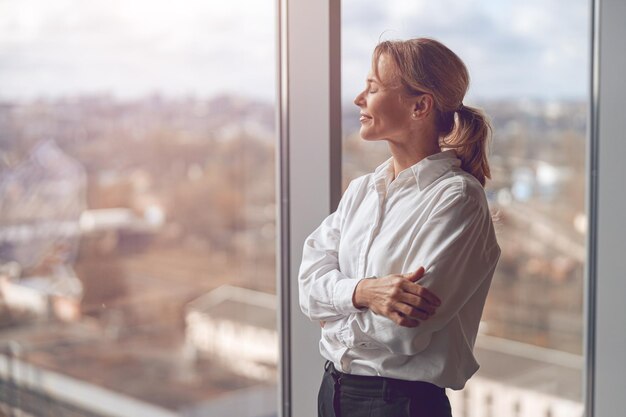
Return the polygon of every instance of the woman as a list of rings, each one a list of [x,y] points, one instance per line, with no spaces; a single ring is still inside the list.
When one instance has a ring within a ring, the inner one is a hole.
[[[369,141],[386,140],[392,156],[373,172],[352,180],[337,207],[305,241],[299,275],[299,298],[302,311],[312,320],[321,323],[320,353],[327,360],[318,398],[319,415],[324,417],[407,416],[439,417],[452,415],[445,388],[460,390],[479,367],[472,352],[485,300],[500,253],[483,187],[490,174],[486,152],[490,127],[483,113],[461,103],[469,85],[468,71],[460,58],[444,45],[432,39],[421,38],[402,41],[385,41],[375,47],[365,89],[353,101],[361,110],[361,138]]]

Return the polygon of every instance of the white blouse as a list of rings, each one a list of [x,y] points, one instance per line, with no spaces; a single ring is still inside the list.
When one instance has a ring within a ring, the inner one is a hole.
[[[299,300],[302,311],[313,321],[327,321],[321,330],[320,353],[342,372],[361,375],[376,375],[408,380],[428,381],[439,386],[460,390],[479,367],[473,355],[473,349],[485,301],[500,253],[484,189],[477,179],[460,168],[461,163],[454,150],[449,149],[426,158],[399,173],[393,181],[393,158],[389,158],[374,171],[351,181],[335,212],[329,215],[305,240],[299,274]],[[353,292],[360,279],[412,272],[424,265],[425,274],[417,283],[433,292],[442,302],[433,316],[413,328],[398,325],[390,319],[366,309],[357,309],[352,302]]]

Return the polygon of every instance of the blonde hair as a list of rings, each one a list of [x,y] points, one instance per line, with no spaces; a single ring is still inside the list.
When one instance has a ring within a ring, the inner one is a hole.
[[[462,101],[469,86],[469,75],[466,67],[460,58],[442,43],[430,38],[415,38],[417,39],[381,41],[375,48],[372,57],[372,70],[379,80],[378,62],[382,53],[391,58],[395,65],[395,80],[399,80],[404,91],[410,97],[429,92],[433,96],[436,114],[436,121],[439,132],[439,147],[444,148],[454,148],[461,162],[461,168],[476,177],[484,188],[487,178],[491,178],[490,170],[487,158],[487,146],[492,134],[491,125],[485,113],[480,109],[463,105]]]

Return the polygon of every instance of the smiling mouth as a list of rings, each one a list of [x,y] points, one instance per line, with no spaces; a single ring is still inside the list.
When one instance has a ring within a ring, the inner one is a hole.
[[[366,120],[372,119],[369,117],[361,115],[360,119],[358,119],[362,122]]]

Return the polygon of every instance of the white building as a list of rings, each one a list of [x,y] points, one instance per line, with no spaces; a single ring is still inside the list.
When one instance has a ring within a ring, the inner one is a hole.
[[[278,334],[276,328],[277,300],[275,295],[234,286],[224,285],[194,300],[187,305],[185,314],[187,350],[192,352],[194,357],[207,357],[218,361],[236,373],[264,381],[275,380],[278,360]]]

